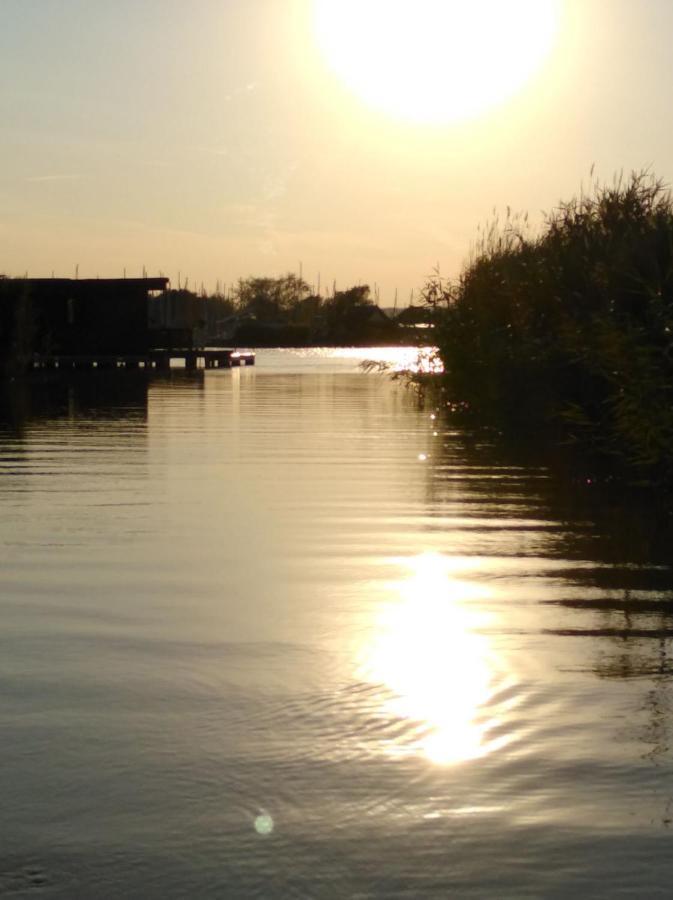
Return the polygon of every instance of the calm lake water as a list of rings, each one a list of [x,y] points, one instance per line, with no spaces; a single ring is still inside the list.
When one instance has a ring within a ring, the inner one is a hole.
[[[667,543],[643,514],[611,510],[556,487],[542,466],[510,461],[485,440],[450,426],[396,381],[357,369],[363,351],[260,351],[256,368],[156,378],[93,377],[8,391],[0,424],[0,690],[2,831],[0,897],[459,898],[671,897],[673,878],[673,789],[671,661],[673,586]]]

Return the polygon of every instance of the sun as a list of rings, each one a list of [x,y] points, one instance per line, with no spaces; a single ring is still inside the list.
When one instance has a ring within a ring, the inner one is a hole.
[[[394,117],[414,122],[445,123],[473,117],[500,103],[520,90],[543,65],[553,46],[559,27],[562,0],[314,0],[313,21],[316,41],[327,64],[362,101]]]

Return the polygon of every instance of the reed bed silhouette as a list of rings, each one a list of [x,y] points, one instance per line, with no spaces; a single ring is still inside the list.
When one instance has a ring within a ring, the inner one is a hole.
[[[564,445],[574,447],[592,466],[624,481],[673,485],[673,202],[670,190],[647,170],[617,177],[608,186],[597,182],[548,214],[541,229],[533,234],[525,217],[510,215],[486,228],[460,277],[452,283],[433,276],[425,287],[424,300],[434,311],[436,344],[444,369],[443,382],[451,403],[507,430],[538,431]]]

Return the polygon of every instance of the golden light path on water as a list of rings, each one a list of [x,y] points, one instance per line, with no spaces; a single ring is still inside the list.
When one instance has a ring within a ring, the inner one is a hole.
[[[377,615],[376,636],[366,651],[363,669],[368,680],[384,685],[393,695],[383,702],[385,714],[417,723],[419,738],[414,747],[436,764],[453,764],[482,757],[504,746],[508,737],[490,738],[489,733],[497,721],[481,713],[492,695],[497,665],[488,637],[482,631],[490,616],[477,608],[478,601],[487,599],[488,591],[458,577],[470,561],[434,553],[424,553],[401,562],[408,567],[408,576],[389,586],[395,598]],[[408,751],[392,743],[388,749],[393,756]]]
[[[364,355],[368,361],[388,371],[397,373],[408,372],[412,374],[423,373],[442,373],[443,365],[437,354],[436,348],[430,345],[426,346],[377,347],[367,348],[330,348],[329,352],[330,358],[350,360],[355,356]]]

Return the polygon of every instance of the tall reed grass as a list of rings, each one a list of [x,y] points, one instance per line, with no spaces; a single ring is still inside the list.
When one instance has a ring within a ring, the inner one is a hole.
[[[425,301],[435,309],[435,333],[450,398],[506,428],[543,429],[565,443],[575,445],[585,456],[628,479],[673,483],[673,202],[670,191],[649,172],[640,172],[606,185],[598,184],[552,211],[538,234],[531,234],[524,219],[511,217],[487,230],[458,280],[449,284],[434,277],[425,287]]]

